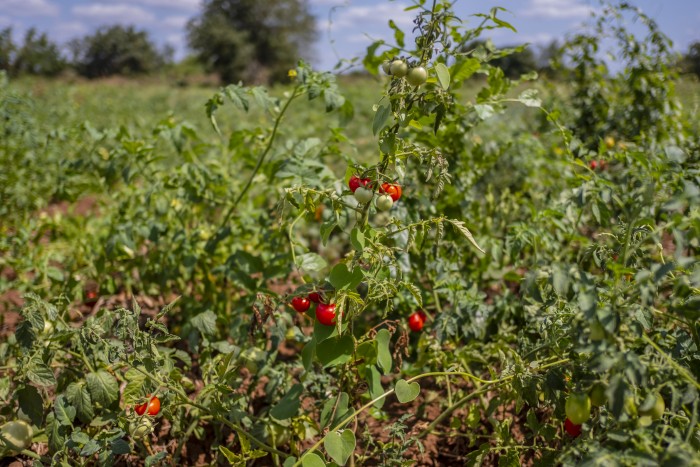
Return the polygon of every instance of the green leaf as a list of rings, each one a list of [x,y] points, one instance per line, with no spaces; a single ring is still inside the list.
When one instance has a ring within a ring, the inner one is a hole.
[[[308,253],[296,257],[296,266],[305,272],[313,272],[321,270],[327,266],[327,262],[319,255],[315,253]]]
[[[330,367],[340,365],[348,362],[352,358],[352,354],[354,347],[354,340],[351,334],[346,334],[339,338],[329,338],[316,345],[316,354],[320,362],[326,367]]]
[[[495,110],[491,105],[485,104],[474,104],[474,109],[481,120],[485,120],[491,117],[495,114]]]
[[[372,399],[376,399],[384,393],[384,390],[381,384],[381,375],[379,371],[375,365],[368,366],[365,371],[365,378],[368,384],[370,395]],[[385,397],[378,400],[373,404],[375,408],[380,408],[385,404],[386,399]]]
[[[567,295],[569,288],[569,276],[568,272],[565,267],[559,264],[555,264],[553,268],[552,275],[552,284],[556,292],[559,296],[564,297]]]
[[[66,399],[62,394],[56,397],[54,404],[54,409],[56,420],[60,425],[67,426],[71,426],[74,419],[76,415],[76,409],[70,405],[66,404]]]
[[[123,392],[123,396],[126,403],[133,403],[140,399],[143,393],[141,393],[146,381],[146,375],[132,368],[126,372],[125,377],[127,383]]]
[[[190,320],[192,326],[200,332],[205,337],[209,336],[213,336],[216,332],[216,314],[210,310],[204,312],[197,315]]]
[[[486,253],[477,243],[469,230],[465,225],[463,221],[448,219],[448,222],[460,233],[478,250],[482,253]]]
[[[121,455],[130,453],[131,449],[129,443],[122,439],[116,439],[111,441],[110,446],[111,452],[115,455]]]
[[[270,413],[273,417],[279,420],[285,420],[294,417],[298,412],[301,402],[300,398],[303,391],[303,384],[295,384],[289,391],[276,405],[271,408]]]
[[[356,251],[361,252],[364,248],[365,244],[365,240],[364,233],[356,227],[352,229],[350,237],[351,243],[353,247]]]
[[[349,395],[342,391],[338,396],[334,396],[328,399],[324,404],[320,418],[320,426],[325,427],[334,426],[347,415],[349,408]]]
[[[462,81],[471,77],[481,67],[481,63],[477,59],[473,58],[467,58],[467,59],[458,61],[456,64],[451,67],[451,73],[452,81],[456,83]]]
[[[440,84],[443,89],[448,90],[450,83],[450,72],[448,67],[443,63],[437,63],[435,66],[435,70]]]
[[[109,406],[114,402],[118,400],[119,394],[119,384],[115,377],[103,370],[86,374],[87,386],[93,401],[105,407]]]
[[[331,432],[327,434],[324,443],[324,447],[329,456],[339,465],[341,466],[345,465],[355,449],[356,445],[356,441],[355,436],[352,430],[347,429],[340,432]]]
[[[398,27],[394,21],[394,20],[390,19],[389,24],[390,28],[394,31],[394,36],[396,43],[397,44],[399,48],[403,48],[405,44],[405,33]]]
[[[22,387],[17,393],[17,396],[20,409],[29,417],[34,425],[39,426],[43,426],[43,400],[39,392],[36,387],[29,385]]]
[[[28,379],[32,382],[40,386],[46,387],[55,385],[56,383],[55,376],[49,367],[39,360],[33,358],[29,363],[26,373]]]
[[[391,372],[392,362],[392,356],[389,347],[391,335],[387,329],[382,329],[377,332],[376,338],[378,355],[377,360],[379,366],[385,375]]]
[[[338,263],[332,270],[328,279],[331,284],[336,290],[347,289],[353,289],[359,285],[364,278],[364,273],[361,268],[357,267],[351,272],[348,269],[346,263]]]
[[[301,458],[302,464],[303,467],[326,467],[326,463],[321,459],[321,457],[314,453],[308,453]]]
[[[406,380],[402,379],[396,383],[395,390],[396,395],[398,400],[402,403],[406,403],[412,401],[417,398],[420,393],[420,386],[417,382],[413,382],[409,383]]]
[[[372,126],[373,134],[376,135],[386,126],[387,122],[391,115],[391,108],[387,105],[380,105],[376,110]]]
[[[91,398],[88,390],[84,381],[71,383],[66,389],[66,398],[72,406],[76,408],[78,418],[84,423],[89,423],[93,419],[95,415]]]
[[[541,100],[537,96],[539,90],[533,89],[523,91],[518,97],[518,100],[528,107],[541,107]]]

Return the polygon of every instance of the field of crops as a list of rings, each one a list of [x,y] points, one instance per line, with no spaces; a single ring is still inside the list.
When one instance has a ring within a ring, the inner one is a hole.
[[[502,52],[485,47],[463,48],[488,27],[509,27],[491,14],[476,29],[464,30],[443,7],[421,10],[417,43],[375,44],[362,62],[372,76],[332,76],[300,63],[283,87],[178,87],[163,79],[75,82],[0,78],[0,463],[19,465],[387,465],[516,465],[700,466],[700,84],[674,74],[665,37],[648,21],[649,37],[618,41],[621,73],[608,75],[595,51],[596,37],[571,40],[566,79],[552,80],[532,75],[510,80],[492,62]]]

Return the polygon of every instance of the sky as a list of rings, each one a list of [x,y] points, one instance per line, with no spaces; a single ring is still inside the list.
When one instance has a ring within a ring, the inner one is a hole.
[[[60,44],[93,32],[100,26],[116,24],[131,24],[148,31],[152,40],[162,47],[168,44],[174,47],[176,60],[188,54],[185,27],[187,21],[198,13],[202,0],[0,0],[0,29],[12,25],[16,40],[20,40],[25,30],[33,26]],[[318,39],[312,50],[312,62],[315,67],[326,70],[332,69],[340,58],[362,57],[368,44],[377,39],[392,40],[393,34],[387,24],[391,18],[408,33],[411,29],[414,12],[404,10],[412,0],[308,0],[311,13],[317,18]],[[536,47],[577,31],[593,10],[600,8],[598,0],[457,0],[454,5],[458,16],[467,20],[467,26],[474,26],[477,19],[469,16],[478,12],[487,13],[492,6],[500,6],[509,10],[498,15],[517,29],[517,34],[504,29],[495,30],[490,36],[497,45],[509,45],[527,42]],[[690,43],[700,40],[700,0],[630,0],[658,22],[661,29],[672,39],[677,50],[686,51]]]

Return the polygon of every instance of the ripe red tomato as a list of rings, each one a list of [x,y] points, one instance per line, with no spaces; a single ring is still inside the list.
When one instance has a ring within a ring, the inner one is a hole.
[[[409,316],[408,323],[409,327],[412,331],[417,332],[421,331],[424,325],[425,319],[425,314],[421,315],[422,312],[414,312]]]
[[[151,395],[148,395],[149,401],[143,404],[138,405],[134,407],[135,412],[139,415],[143,415],[148,408],[148,415],[154,416],[158,414],[160,410],[161,404],[159,398],[156,396],[151,397]]]
[[[348,185],[350,189],[354,194],[358,187],[367,187],[371,180],[369,178],[361,179],[355,175],[353,175],[349,180]]]
[[[310,299],[306,297],[296,296],[291,301],[291,305],[297,312],[302,313],[308,310],[310,306]]]
[[[565,431],[572,437],[577,437],[581,434],[582,430],[582,425],[580,424],[575,424],[570,420],[567,418],[564,423]]]
[[[84,299],[84,303],[88,305],[92,305],[96,303],[98,299],[98,293],[95,291],[89,290],[91,291],[87,291]]]
[[[329,304],[319,303],[316,309],[316,317],[320,323],[327,326],[331,326],[335,325],[336,311],[336,304]]]
[[[317,292],[312,292],[308,294],[308,298],[311,302],[318,303],[316,304],[321,303],[322,299],[321,295]]]
[[[589,166],[591,170],[595,170],[596,169],[598,164],[596,160],[591,160],[589,164]]]
[[[391,196],[392,200],[395,202],[399,200],[402,194],[402,186],[395,184],[384,183],[381,187],[381,191]]]

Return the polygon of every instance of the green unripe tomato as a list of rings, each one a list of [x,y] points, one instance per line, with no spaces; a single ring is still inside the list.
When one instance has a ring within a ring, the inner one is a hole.
[[[409,83],[413,86],[419,86],[425,83],[427,79],[428,74],[425,68],[421,66],[419,66],[410,69],[407,74],[406,78]]]
[[[22,420],[6,422],[0,429],[0,433],[5,440],[0,440],[0,444],[14,452],[19,452],[28,448],[31,444],[33,436],[33,429],[28,423]]]
[[[390,75],[391,73],[390,69],[391,61],[387,60],[382,63],[382,70],[383,70],[385,74]]]
[[[390,210],[393,205],[393,201],[390,195],[379,195],[375,203],[378,210],[381,211],[386,211]]]
[[[136,440],[141,440],[145,438],[150,435],[153,431],[153,423],[149,417],[142,417],[138,419],[131,421],[129,425],[129,432],[131,437]]]
[[[606,403],[607,399],[606,390],[607,389],[605,384],[601,382],[597,382],[591,389],[589,393],[590,398],[592,406],[598,407],[602,406]]]
[[[590,418],[591,402],[589,396],[585,393],[570,394],[566,401],[565,408],[567,418],[574,424],[579,425],[585,422]]]
[[[602,341],[605,337],[605,331],[602,325],[597,321],[592,322],[590,326],[590,339],[593,341]]]
[[[390,66],[390,74],[399,78],[406,76],[408,69],[408,65],[404,61],[400,60],[394,60]]]
[[[657,420],[662,417],[665,410],[665,403],[663,399],[660,394],[655,394],[655,399],[654,404],[651,408],[644,410],[639,411],[640,415],[645,416],[649,416],[653,420]]]
[[[365,204],[371,201],[373,197],[373,191],[368,189],[364,187],[359,187],[353,195],[358,202]]]

